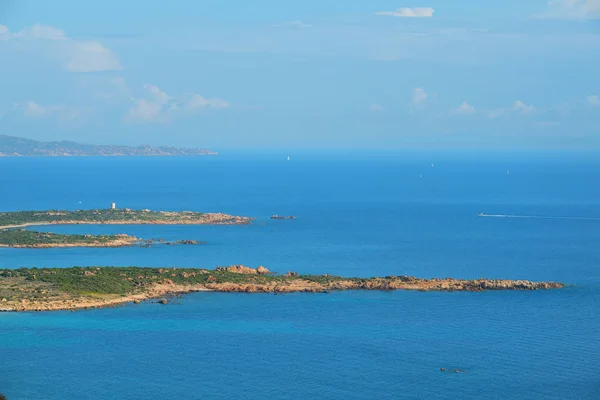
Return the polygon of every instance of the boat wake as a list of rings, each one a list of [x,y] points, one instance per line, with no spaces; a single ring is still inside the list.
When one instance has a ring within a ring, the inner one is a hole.
[[[507,218],[530,219],[547,219],[570,220],[581,220],[600,221],[600,217],[580,217],[558,216],[547,216],[525,215],[521,215],[499,214],[487,214],[481,213],[477,216],[481,217],[502,218]]]

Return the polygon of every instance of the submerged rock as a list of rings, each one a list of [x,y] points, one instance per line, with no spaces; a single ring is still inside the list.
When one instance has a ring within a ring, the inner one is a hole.
[[[281,216],[276,214],[274,215],[273,215],[269,218],[276,220],[289,220],[296,219],[296,216]]]
[[[187,245],[192,245],[203,244],[203,242],[199,242],[195,240],[178,240],[178,241],[174,243],[178,244]]]

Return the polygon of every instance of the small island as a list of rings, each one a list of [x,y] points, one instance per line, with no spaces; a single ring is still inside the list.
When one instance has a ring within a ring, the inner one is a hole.
[[[118,247],[131,246],[139,242],[137,237],[124,234],[109,235],[69,234],[61,234],[46,232],[40,232],[21,229],[5,229],[0,231],[0,247],[23,248],[43,248],[66,247]]]
[[[238,265],[212,270],[197,268],[92,267],[0,269],[0,311],[36,311],[69,310],[108,307],[154,299],[160,299],[159,303],[166,304],[169,297],[194,292],[206,291],[280,294],[296,292],[323,293],[340,290],[373,290],[390,291],[394,290],[439,291],[464,291],[475,292],[491,290],[541,290],[563,288],[564,284],[556,282],[533,282],[525,280],[510,280],[488,279],[467,280],[447,278],[443,279],[426,279],[403,276],[395,276],[364,278],[350,278],[327,275],[300,275],[292,271],[282,275],[274,273],[263,267],[254,268]]]
[[[251,223],[252,218],[236,216],[222,213],[204,213],[188,211],[175,212],[161,211],[123,209],[117,209],[114,203],[110,209],[77,210],[73,211],[65,210],[33,211],[0,212],[0,229],[4,229],[30,226],[55,224],[59,225],[72,224],[151,224],[156,225],[160,224],[229,225],[239,224],[244,225]]]
[[[12,229],[0,229],[0,247],[21,248],[49,248],[82,247],[128,247],[132,246],[149,247],[156,245],[193,245],[204,244],[204,242],[193,240],[187,240],[167,241],[163,239],[153,239],[145,240],[126,234],[104,235],[78,234],[60,234],[48,232],[40,232],[17,228]]]

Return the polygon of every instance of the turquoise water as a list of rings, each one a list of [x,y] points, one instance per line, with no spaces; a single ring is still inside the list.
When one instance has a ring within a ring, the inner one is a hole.
[[[121,207],[173,210],[219,211],[258,217],[252,226],[52,226],[52,232],[127,233],[146,238],[206,240],[206,246],[157,246],[152,248],[27,250],[0,248],[0,267],[28,266],[119,265],[206,267],[236,263],[265,266],[278,272],[326,273],[353,276],[404,274],[425,277],[492,277],[563,281],[571,285],[564,290],[537,292],[464,293],[356,292],[284,295],[199,293],[162,307],[151,303],[114,309],[40,314],[0,314],[0,391],[10,399],[127,399],[274,398],[305,399],[421,398],[600,399],[600,252],[597,248],[600,238],[600,162],[588,155],[559,155],[382,153],[378,154],[296,154],[289,163],[279,154],[248,155],[237,154],[215,158],[130,158],[0,159],[0,210],[105,207],[114,200]],[[562,218],[480,218],[479,213],[494,214]],[[273,213],[297,215],[295,221],[272,221],[267,217]],[[461,374],[440,372],[441,367],[465,369]]]

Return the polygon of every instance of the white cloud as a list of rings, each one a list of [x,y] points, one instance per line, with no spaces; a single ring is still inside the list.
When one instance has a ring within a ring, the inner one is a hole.
[[[417,105],[426,102],[429,96],[427,92],[422,88],[416,88],[413,90],[412,101],[414,105]]]
[[[504,116],[509,116],[513,114],[526,115],[531,114],[537,110],[534,106],[526,104],[520,100],[516,100],[513,104],[513,106],[509,108],[501,108],[489,111],[487,116],[491,119],[495,119]]]
[[[165,119],[163,106],[159,103],[144,99],[134,99],[133,101],[134,105],[129,109],[129,115],[130,119],[137,121],[150,122],[157,122]]]
[[[548,2],[548,9],[537,17],[543,18],[566,19],[600,19],[600,0],[552,0]]]
[[[24,116],[30,118],[37,118],[47,116],[51,111],[49,107],[44,107],[30,100],[29,99],[22,107]]]
[[[474,114],[476,111],[475,107],[472,105],[466,102],[464,102],[457,108],[456,112],[459,114],[467,115],[470,114]]]
[[[207,99],[199,95],[195,94],[189,98],[186,104],[188,108],[192,110],[199,109],[207,108],[220,109],[228,108],[230,104],[221,99],[214,98],[210,99]]]
[[[375,15],[381,16],[404,17],[422,18],[427,17],[432,17],[435,11],[433,8],[427,7],[417,7],[413,8],[406,7],[400,8],[395,11],[384,11],[376,12]]]
[[[374,112],[378,112],[383,111],[384,107],[382,105],[378,104],[372,104],[369,108],[370,110]]]
[[[600,106],[600,97],[596,95],[591,95],[587,97],[587,99],[588,103],[593,106]]]
[[[528,105],[522,102],[521,100],[517,100],[513,105],[513,110],[518,112],[522,114],[529,114],[535,111],[535,107],[531,105]]]
[[[297,20],[295,21],[291,21],[278,24],[274,25],[274,27],[285,28],[299,29],[303,29],[312,27],[312,25],[304,23],[304,22]]]
[[[74,42],[70,51],[70,59],[66,65],[66,69],[71,72],[95,72],[117,70],[122,70],[123,68],[120,64],[116,56],[108,49],[99,43],[97,42],[90,41],[86,42]]]
[[[61,105],[42,105],[31,100],[21,103],[17,103],[14,108],[22,111],[24,117],[31,119],[53,118],[60,122],[69,122],[78,119],[86,113],[86,110],[78,108]]]
[[[154,85],[145,84],[143,88],[147,91],[148,96],[144,98],[135,98],[131,100],[133,104],[128,111],[128,119],[132,121],[141,122],[167,122],[177,115],[194,113],[202,110],[209,109],[219,110],[230,107],[229,103],[224,100],[217,98],[206,98],[197,94],[179,97],[173,97]]]
[[[12,34],[12,37],[16,38],[31,39],[63,40],[68,39],[63,31],[55,27],[36,24],[30,27],[25,28],[19,32]],[[8,34],[8,29],[6,29],[6,30]]]
[[[126,101],[132,97],[131,91],[128,86],[123,76],[90,75],[85,74],[83,75],[79,75],[76,80],[78,87],[91,93],[95,97],[108,102],[116,103]]]
[[[157,104],[163,105],[168,103],[170,98],[167,93],[163,91],[155,85],[145,84],[144,87],[150,94],[154,99]]]
[[[496,109],[488,112],[488,117],[491,119],[495,119],[500,117],[506,114],[506,109]]]
[[[70,72],[93,72],[117,70],[122,70],[123,68],[115,54],[99,42],[87,40],[85,41],[73,39],[67,36],[64,31],[54,27],[36,24],[30,27],[27,27],[16,33],[11,33],[6,26],[0,25],[0,40],[18,40],[25,43],[32,44],[31,49],[36,50],[41,49],[35,45],[41,45],[41,48],[50,51],[51,55],[58,58],[62,63],[64,69]]]

